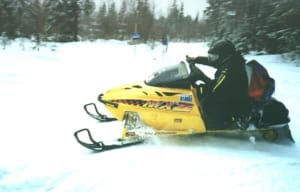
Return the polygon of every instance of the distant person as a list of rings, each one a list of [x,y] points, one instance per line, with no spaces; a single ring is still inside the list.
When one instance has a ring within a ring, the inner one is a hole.
[[[166,34],[164,34],[161,41],[163,46],[164,46],[164,51],[163,49],[164,53],[166,53],[168,49],[169,39],[168,35]]]
[[[163,35],[162,39],[162,43],[164,46],[168,46],[168,43],[169,39],[167,35],[165,35],[167,34]]]
[[[205,84],[199,87],[199,98],[200,100],[202,113],[206,124],[207,129],[218,129],[231,128],[236,125],[237,118],[245,117],[249,114],[250,104],[248,94],[248,81],[245,69],[245,60],[241,54],[236,49],[232,42],[228,40],[221,40],[214,43],[208,50],[208,57],[195,57],[185,56],[192,69],[197,73],[194,77],[203,80]],[[195,63],[211,66],[217,69],[214,76],[214,79],[211,79],[207,76],[194,65]]]

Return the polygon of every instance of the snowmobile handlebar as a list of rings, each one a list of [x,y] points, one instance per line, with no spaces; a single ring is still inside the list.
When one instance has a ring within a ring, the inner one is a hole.
[[[186,62],[190,64],[191,65],[195,65],[196,64],[195,59],[197,58],[191,57],[188,55],[184,56],[186,57]]]

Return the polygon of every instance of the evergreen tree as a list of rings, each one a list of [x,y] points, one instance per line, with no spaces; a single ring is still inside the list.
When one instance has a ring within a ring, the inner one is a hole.
[[[126,0],[123,0],[121,6],[118,16],[118,25],[119,27],[118,32],[120,36],[120,39],[124,39],[126,35],[126,32],[129,32],[125,29],[127,28],[127,24],[128,24],[126,20],[127,20],[127,14],[128,10],[126,9],[128,9],[127,5]]]
[[[114,2],[112,3],[111,3],[109,8],[108,11],[107,17],[106,19],[106,23],[105,36],[109,38],[114,38],[116,35],[118,31],[118,16],[117,14],[115,2]]]
[[[149,5],[148,0],[139,0],[137,1],[136,16],[136,23],[137,23],[139,27],[138,30],[140,33],[144,41],[146,41],[149,39],[150,35],[152,32],[153,21],[154,17]]]
[[[85,37],[91,38],[95,37],[95,31],[96,29],[94,21],[93,14],[95,11],[96,6],[94,1],[92,0],[81,0],[80,5],[81,9],[80,26],[80,36]]]
[[[185,4],[181,3],[180,8],[178,13],[178,17],[176,27],[177,34],[178,33],[180,34],[179,38],[182,39],[186,39],[188,35],[187,30],[189,30],[189,28],[187,28],[186,23],[187,25],[186,21],[189,19],[185,18],[184,13],[184,5]],[[190,27],[194,27],[193,26],[189,26]]]
[[[208,0],[208,2],[209,6],[207,7],[205,11],[204,11],[207,17],[207,27],[210,32],[211,30],[211,36],[217,36],[219,35],[221,30],[220,29],[220,25],[221,21],[220,20],[222,16],[221,15],[223,14],[221,9],[222,5],[220,1],[218,0]]]
[[[64,0],[54,1],[48,0],[47,4],[47,8],[49,12],[48,20],[49,26],[49,33],[53,35],[55,40],[62,41],[77,41],[78,39],[79,25],[80,9],[79,2],[78,0]]]
[[[17,15],[18,5],[18,1],[16,0],[0,0],[0,29],[2,33],[2,35],[4,35],[11,39],[15,38],[17,35],[18,24],[17,22],[18,20],[16,16],[14,15]]]
[[[168,21],[169,31],[171,38],[175,38],[177,33],[177,26],[179,18],[179,12],[180,14],[177,4],[177,0],[174,0],[170,8],[169,7],[169,12],[167,17]]]
[[[31,0],[29,5],[27,5],[29,10],[27,13],[26,18],[29,22],[27,24],[26,28],[32,29],[30,30],[31,34],[34,35],[37,42],[38,43],[39,43],[41,39],[43,34],[45,34],[45,28],[46,24],[47,12],[43,3],[43,1],[39,0]]]
[[[66,22],[67,26],[65,31],[64,31],[67,36],[71,35],[71,40],[74,41],[78,41],[79,23],[80,13],[80,9],[79,0],[65,0],[65,5],[67,13],[66,16]]]
[[[209,7],[205,11],[207,18],[207,24],[208,28],[211,32],[211,36],[215,38],[228,38],[234,41],[240,49],[246,52],[253,49],[260,50],[264,50],[270,53],[280,53],[295,50],[297,45],[299,45],[299,34],[300,26],[297,21],[300,17],[300,1],[296,0],[285,0],[281,1],[265,0],[208,0]]]
[[[97,24],[96,27],[96,36],[99,38],[104,38],[105,36],[106,22],[107,10],[106,3],[102,3],[104,4],[100,5],[99,10],[97,14],[96,23]]]

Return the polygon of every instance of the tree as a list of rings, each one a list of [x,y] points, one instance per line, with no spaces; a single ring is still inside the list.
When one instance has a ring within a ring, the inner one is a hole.
[[[295,50],[297,45],[300,45],[298,39],[300,31],[299,19],[300,17],[300,2],[297,0],[285,0],[281,1],[265,0],[208,0],[209,7],[205,11],[207,18],[207,26],[212,37],[217,38],[227,38],[235,41],[236,44],[241,50],[246,52],[253,49],[260,50],[264,50],[270,53],[280,53]]]
[[[136,24],[138,24],[139,28],[138,30],[144,40],[145,41],[147,41],[149,39],[153,24],[154,17],[152,12],[151,12],[148,0],[137,0],[136,17]]]
[[[66,23],[68,27],[67,28],[65,32],[66,35],[70,35],[72,39],[70,40],[74,41],[78,41],[79,24],[80,12],[80,8],[79,1],[77,0],[65,0],[66,9],[67,13],[66,18]]]
[[[79,0],[64,0],[54,1],[48,0],[46,6],[49,12],[48,19],[49,29],[48,27],[48,32],[53,35],[55,40],[66,42],[64,41],[77,41],[78,39],[79,26],[80,10]]]
[[[119,27],[118,32],[120,34],[120,38],[123,39],[124,39],[124,37],[126,33],[127,22],[126,20],[128,9],[127,4],[125,0],[123,0],[121,6],[118,16],[118,23]]]
[[[31,0],[29,5],[27,5],[28,9],[28,11],[25,18],[28,21],[26,27],[27,29],[31,29],[30,32],[33,36],[34,35],[37,42],[39,45],[39,41],[40,43],[42,37],[41,36],[45,34],[45,29],[47,17],[47,11],[45,8],[44,1],[38,0]]]
[[[167,17],[169,25],[168,24],[169,28],[169,32],[172,39],[173,38],[176,36],[177,30],[177,26],[179,18],[179,10],[177,4],[177,0],[174,0],[170,8],[169,7],[169,12]]]
[[[104,38],[104,36],[105,32],[104,32],[106,28],[106,20],[107,10],[106,3],[102,3],[104,4],[100,5],[99,10],[97,14],[96,23],[97,24],[96,27],[96,37],[103,38]]]
[[[0,0],[0,29],[2,33],[6,35],[9,39],[12,39],[16,37],[17,35],[17,31],[19,23],[18,22],[18,18],[16,17],[18,8],[18,1],[16,0]]]
[[[105,33],[106,37],[110,38],[114,38],[117,33],[118,29],[118,16],[117,14],[115,2],[111,3],[109,8],[106,20],[106,28]]]
[[[96,6],[94,1],[92,0],[81,0],[80,5],[81,9],[80,26],[80,36],[83,36],[92,38],[95,36],[95,32],[94,21],[93,14],[95,10]]]

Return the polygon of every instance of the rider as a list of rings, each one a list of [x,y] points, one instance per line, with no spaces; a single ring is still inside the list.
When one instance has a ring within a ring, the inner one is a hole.
[[[247,117],[250,109],[250,104],[248,94],[248,81],[245,69],[245,60],[241,54],[236,49],[232,42],[228,40],[221,40],[214,43],[208,50],[208,57],[194,57],[186,56],[186,59],[192,70],[201,80],[205,82],[204,86],[199,87],[200,91],[200,99],[202,114],[206,123],[207,129],[219,129],[230,128],[237,125],[238,119]],[[212,66],[217,69],[213,80],[208,77],[194,65],[196,63]]]

